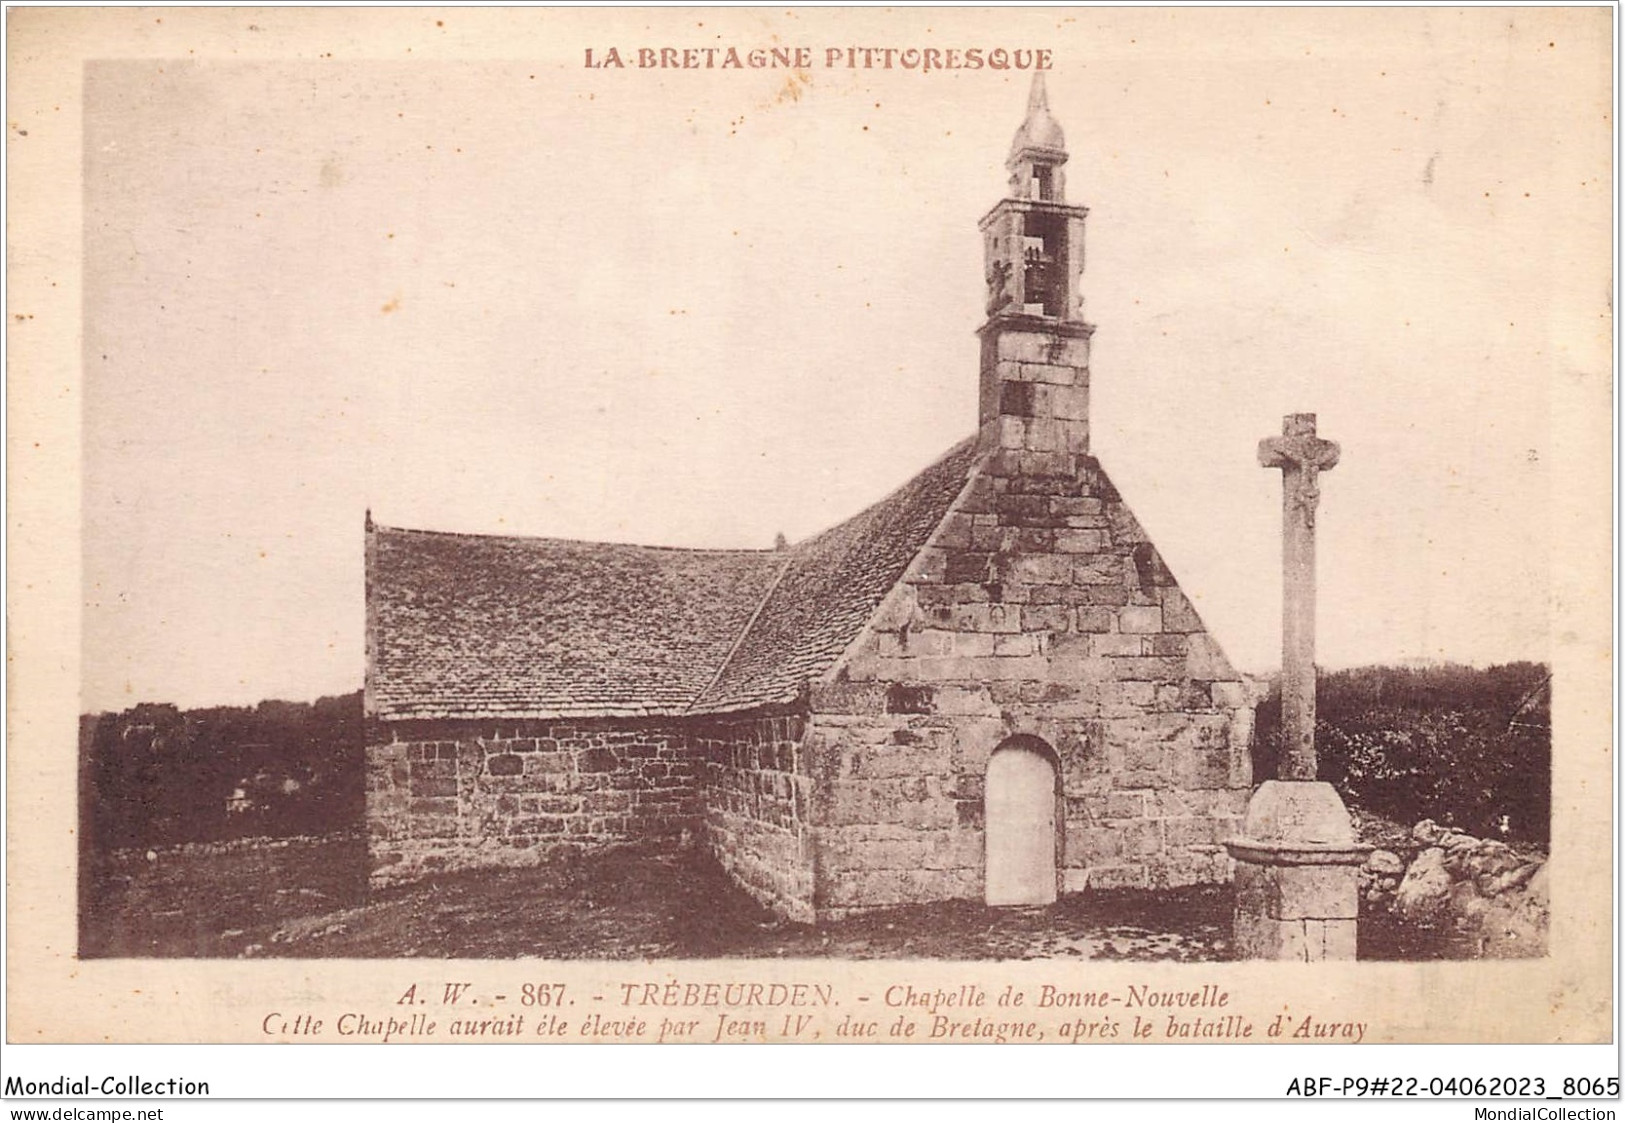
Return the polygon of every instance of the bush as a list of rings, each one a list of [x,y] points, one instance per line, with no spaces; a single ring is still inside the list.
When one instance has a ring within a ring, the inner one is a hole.
[[[357,692],[312,703],[263,702],[254,707],[220,707],[183,711],[172,705],[142,704],[120,713],[81,718],[81,820],[86,841],[98,851],[257,836],[289,836],[315,834],[359,826],[364,808],[364,769],[361,695]]]
[[[1318,680],[1316,737],[1319,777],[1336,785],[1351,805],[1408,824],[1427,817],[1482,837],[1500,837],[1545,845],[1550,839],[1550,764],[1549,673],[1542,664],[1516,663],[1481,670],[1453,665],[1417,669],[1378,667],[1322,674]],[[1254,763],[1257,780],[1275,777],[1279,750],[1279,685],[1259,708]]]

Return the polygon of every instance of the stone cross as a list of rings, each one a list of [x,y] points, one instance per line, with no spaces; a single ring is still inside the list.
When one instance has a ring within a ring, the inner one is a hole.
[[[1281,706],[1282,754],[1277,774],[1281,780],[1314,781],[1318,778],[1315,745],[1315,512],[1319,498],[1318,475],[1339,463],[1339,445],[1316,437],[1316,414],[1294,414],[1284,417],[1281,436],[1262,439],[1257,450],[1261,466],[1283,471],[1283,628]]]

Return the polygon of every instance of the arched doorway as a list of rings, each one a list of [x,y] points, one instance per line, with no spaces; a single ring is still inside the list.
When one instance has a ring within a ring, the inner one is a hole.
[[[1001,744],[989,759],[985,784],[985,898],[988,905],[1042,905],[1054,902],[1057,895],[1057,771],[1051,750],[1035,737],[1014,737]]]

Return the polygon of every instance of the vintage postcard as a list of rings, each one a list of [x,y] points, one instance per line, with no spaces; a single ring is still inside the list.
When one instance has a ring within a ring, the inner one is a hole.
[[[8,1042],[1416,1044],[1606,1042],[1614,1026],[1611,677],[1612,10],[1608,9],[14,9],[9,15]]]

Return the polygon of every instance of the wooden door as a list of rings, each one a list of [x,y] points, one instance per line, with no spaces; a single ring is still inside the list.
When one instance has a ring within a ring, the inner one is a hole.
[[[986,903],[990,905],[1040,905],[1054,902],[1057,895],[1056,771],[1048,756],[1036,749],[1019,744],[1006,744],[995,751],[989,762],[985,785]]]

